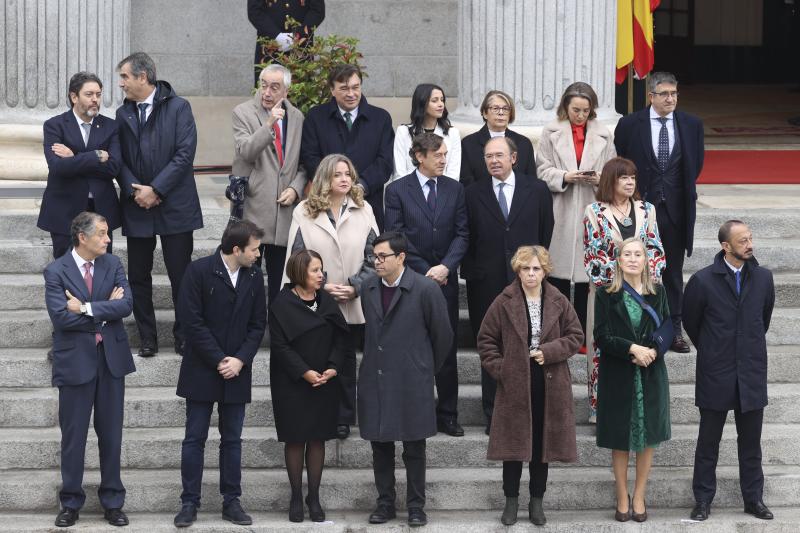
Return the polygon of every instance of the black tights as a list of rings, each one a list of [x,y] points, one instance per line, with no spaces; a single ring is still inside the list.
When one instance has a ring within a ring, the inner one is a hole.
[[[286,467],[293,496],[302,495],[302,472],[305,458],[308,487],[308,495],[313,498],[318,498],[325,455],[325,442],[320,440],[298,443],[285,443],[284,451]]]

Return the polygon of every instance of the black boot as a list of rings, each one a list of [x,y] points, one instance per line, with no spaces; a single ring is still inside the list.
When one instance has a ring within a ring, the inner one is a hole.
[[[501,517],[501,523],[508,526],[515,524],[517,522],[518,504],[518,497],[506,497],[506,501],[504,510]]]

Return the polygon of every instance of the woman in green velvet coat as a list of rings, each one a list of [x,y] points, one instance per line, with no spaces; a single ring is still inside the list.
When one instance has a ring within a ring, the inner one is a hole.
[[[611,449],[617,501],[615,518],[619,521],[634,520],[641,523],[647,519],[645,493],[654,450],[657,444],[670,439],[669,389],[667,371],[663,356],[658,356],[651,335],[657,326],[651,317],[623,287],[623,281],[627,282],[656,312],[661,320],[670,318],[664,287],[651,281],[645,247],[638,238],[631,238],[624,241],[619,249],[615,275],[610,285],[596,292],[594,337],[604,356],[600,358],[597,427],[597,446]],[[628,494],[627,471],[630,451],[636,452],[636,480],[632,499]]]

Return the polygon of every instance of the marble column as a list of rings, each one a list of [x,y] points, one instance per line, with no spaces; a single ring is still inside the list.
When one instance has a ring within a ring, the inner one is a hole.
[[[118,61],[129,54],[130,0],[5,0],[0,9],[0,37],[2,41],[2,59],[0,63],[0,179],[30,180],[46,178],[47,168],[42,154],[41,125],[45,120],[69,108],[67,92],[70,76],[81,70],[95,72],[104,83],[101,113],[112,116],[124,97],[117,86],[115,67]]]
[[[581,81],[589,83],[597,93],[599,101],[598,118],[607,123],[614,123],[618,117],[614,109],[614,95],[616,16],[616,0],[460,0],[458,4],[459,106],[452,118],[468,133],[483,125],[478,108],[488,90],[499,89],[511,95],[515,101],[516,119],[511,128],[536,138],[542,125],[554,120],[561,95],[570,82]]]

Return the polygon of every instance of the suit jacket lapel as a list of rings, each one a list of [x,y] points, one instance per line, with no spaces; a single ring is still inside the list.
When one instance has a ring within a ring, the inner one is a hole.
[[[511,225],[518,216],[520,212],[527,208],[528,202],[528,198],[531,194],[533,189],[529,183],[524,179],[520,179],[523,175],[517,175],[516,178],[515,189],[509,213],[508,224]]]
[[[405,267],[402,277],[393,296],[389,306],[386,312],[383,316],[384,320],[389,317],[401,298],[401,293],[405,290],[410,290],[413,285],[413,273],[409,267]],[[382,309],[382,303],[381,305],[381,311]]]
[[[414,173],[407,181],[406,186],[410,195],[417,203],[420,209],[432,223],[434,219],[434,213],[432,213],[426,201],[424,194],[417,178],[416,173]],[[437,194],[439,188],[437,183]],[[438,204],[438,197],[437,202]]]
[[[602,203],[601,201],[601,208],[605,208],[602,212],[603,217],[607,222],[609,229],[618,237],[621,242],[621,232],[614,215],[610,204]],[[613,240],[613,235],[610,235],[612,238]],[[637,225],[638,223],[638,217],[637,219]]]
[[[652,130],[650,122],[650,107],[648,107],[639,112],[641,113],[640,127],[642,127],[646,130],[637,135],[643,144],[643,153],[647,153],[652,164],[656,162],[656,154],[654,153],[652,139]]]
[[[434,223],[449,204],[452,202],[454,194],[450,192],[452,190],[450,186],[454,184],[449,183],[450,178],[441,176],[437,180],[437,188],[436,207],[433,216]]]
[[[97,257],[94,263],[93,286],[93,295],[98,294],[105,294],[104,288],[106,284],[106,280],[110,272],[106,259],[103,255]]]
[[[64,114],[65,123],[65,132],[68,137],[65,144],[81,148],[82,152],[86,145],[83,140],[83,135],[79,124],[73,112],[71,110]],[[91,141],[91,134],[90,139]]]
[[[560,121],[559,127],[554,144],[554,150],[562,159],[567,169],[577,169],[578,165],[575,150],[575,146],[569,121]],[[588,127],[587,129],[587,141],[588,139]]]
[[[139,135],[138,115],[136,109],[136,105],[134,101],[125,101],[123,111],[124,123],[131,129],[133,133],[138,139]]]
[[[79,293],[75,295],[74,291],[70,291],[75,297],[84,302],[91,301],[90,295],[82,274],[81,273],[71,254],[71,250],[64,254],[61,259],[65,274],[67,278],[72,283],[75,290]]]
[[[590,170],[594,168],[599,158],[603,153],[607,143],[607,138],[599,133],[600,125],[594,120],[587,121],[586,135],[580,169]]]
[[[473,186],[480,187],[480,193],[478,196],[479,200],[485,205],[489,213],[495,217],[501,224],[505,225],[506,223],[501,211],[496,197],[494,193],[493,184],[491,178],[488,180],[483,180],[476,185]]]
[[[624,290],[620,289],[618,292],[613,294],[611,300],[613,309],[622,320],[622,322],[628,329],[631,336],[630,338],[635,338],[636,333],[635,333],[633,325],[624,302],[623,295]]]
[[[327,212],[320,212],[314,220],[314,224],[322,229],[332,237],[334,241],[338,242],[338,235],[335,229],[331,223]]]
[[[377,278],[377,283],[373,281],[367,288],[367,293],[365,296],[367,300],[372,307],[375,314],[379,321],[383,322],[383,314],[380,285],[381,283],[380,278]]]

